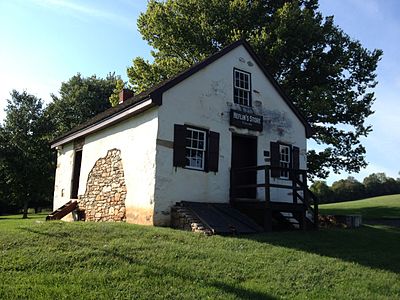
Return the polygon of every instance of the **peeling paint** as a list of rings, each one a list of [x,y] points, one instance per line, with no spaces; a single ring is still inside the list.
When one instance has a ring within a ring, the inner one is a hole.
[[[287,112],[275,110],[272,110],[264,109],[262,113],[264,117],[264,130],[269,133],[273,132],[279,136],[280,137],[282,137],[291,133],[292,131],[293,124],[292,120],[288,117]]]

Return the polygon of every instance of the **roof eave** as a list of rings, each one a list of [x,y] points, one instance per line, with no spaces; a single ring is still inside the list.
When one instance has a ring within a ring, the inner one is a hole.
[[[119,112],[90,125],[79,130],[68,133],[56,139],[51,142],[51,148],[53,149],[57,147],[72,141],[78,138],[84,137],[88,135],[120,122],[126,119],[139,114],[158,105],[152,98],[146,98],[141,101],[134,104]]]

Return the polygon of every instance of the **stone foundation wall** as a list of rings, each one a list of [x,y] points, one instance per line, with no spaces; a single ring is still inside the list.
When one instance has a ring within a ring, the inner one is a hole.
[[[207,227],[193,214],[191,210],[185,207],[180,206],[176,205],[171,208],[171,227],[174,228],[189,231],[202,233],[206,235],[211,235],[214,233]]]
[[[98,159],[88,176],[85,194],[78,199],[78,210],[84,210],[85,216],[85,221],[109,221],[113,222],[126,220],[126,211],[125,202],[127,190],[125,183],[124,174],[121,156],[121,151],[117,149],[108,150],[106,157]]]

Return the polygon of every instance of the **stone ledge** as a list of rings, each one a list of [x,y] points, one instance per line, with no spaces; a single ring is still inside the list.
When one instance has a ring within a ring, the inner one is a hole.
[[[171,208],[171,227],[177,229],[195,232],[202,233],[206,235],[212,235],[213,233],[207,226],[202,223],[200,219],[195,216],[190,209],[177,205],[176,205]]]

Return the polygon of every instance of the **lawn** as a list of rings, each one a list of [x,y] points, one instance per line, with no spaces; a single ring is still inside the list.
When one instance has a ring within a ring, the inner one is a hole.
[[[320,214],[361,214],[364,220],[365,219],[397,218],[400,219],[400,196],[398,193],[397,195],[393,195],[377,197],[354,201],[345,202],[329,204],[325,204],[320,206]]]
[[[296,299],[367,299],[400,299],[400,229],[381,226],[367,226],[355,230],[335,229],[307,232],[284,232],[236,237],[207,236],[164,228],[156,228],[120,223],[66,223],[61,221],[43,222],[44,214],[24,220],[13,217],[0,217],[0,299],[207,299],[274,299],[279,298]]]

